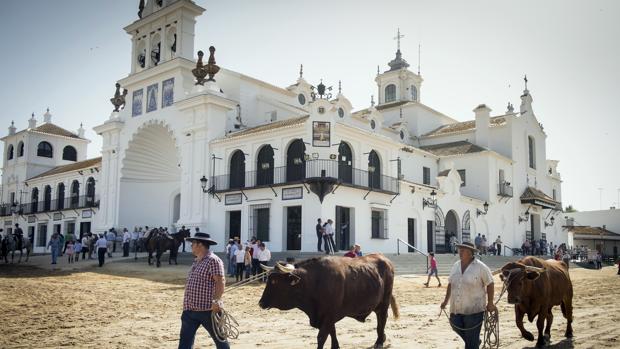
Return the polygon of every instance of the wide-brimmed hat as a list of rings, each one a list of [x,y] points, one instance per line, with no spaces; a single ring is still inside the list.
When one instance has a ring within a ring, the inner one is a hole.
[[[464,242],[460,244],[456,244],[456,247],[459,248],[466,248],[472,250],[473,254],[474,253],[478,252],[478,250],[474,245],[473,243],[469,242]]]
[[[207,233],[198,232],[192,237],[190,237],[186,238],[186,241],[190,241],[198,240],[206,242],[209,245],[217,245],[217,242],[211,239],[209,234]]]

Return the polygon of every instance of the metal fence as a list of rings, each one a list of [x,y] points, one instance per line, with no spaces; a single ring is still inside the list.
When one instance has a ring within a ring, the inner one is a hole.
[[[70,197],[60,200],[41,200],[34,202],[19,204],[13,207],[13,205],[7,204],[0,205],[0,216],[10,216],[14,212],[21,215],[28,215],[30,214],[57,211],[68,209],[76,209],[98,207],[99,205],[99,196],[86,195],[84,196],[76,196]]]

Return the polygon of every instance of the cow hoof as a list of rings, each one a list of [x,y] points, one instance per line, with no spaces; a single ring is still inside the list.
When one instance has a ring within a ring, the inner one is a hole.
[[[540,338],[537,340],[536,347],[537,348],[541,348],[546,346],[546,340],[545,342],[544,338]]]
[[[383,344],[379,344],[377,342],[374,346],[374,349],[381,349],[383,348]]]
[[[523,338],[524,338],[529,341],[534,341],[534,337],[533,334],[527,331],[526,331],[522,333]]]

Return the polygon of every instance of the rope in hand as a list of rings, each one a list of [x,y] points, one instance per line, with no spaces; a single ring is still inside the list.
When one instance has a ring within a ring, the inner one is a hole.
[[[238,323],[234,317],[223,309],[221,309],[220,312],[213,312],[211,313],[213,328],[215,336],[218,341],[223,342],[229,339],[237,339],[239,335],[238,327]]]
[[[441,309],[439,316],[444,313],[452,328],[461,331],[468,331],[476,329],[484,324],[483,343],[482,349],[495,349],[499,348],[499,341],[500,337],[499,330],[499,315],[497,309],[491,312],[487,310],[484,313],[484,317],[482,321],[476,325],[469,328],[461,328],[453,324],[445,309]],[[507,278],[503,285],[502,291],[494,305],[498,304],[506,290],[508,285]]]

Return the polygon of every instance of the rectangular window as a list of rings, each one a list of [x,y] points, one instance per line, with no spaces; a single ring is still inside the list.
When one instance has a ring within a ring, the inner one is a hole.
[[[371,209],[371,237],[377,239],[388,239],[387,210],[376,209]]]
[[[462,169],[460,170],[458,170],[458,172],[462,181],[461,186],[462,187],[466,186],[466,170]]]
[[[557,193],[556,195],[556,189],[553,189],[552,193],[552,197],[554,201],[558,200],[556,198]]]
[[[430,185],[430,168],[426,167],[423,167],[423,184],[428,185]]]
[[[47,224],[39,224],[38,226],[37,245],[39,247],[44,247],[46,246],[47,238]]]
[[[10,195],[10,204],[13,205],[11,204],[15,203],[15,192],[11,192]]]
[[[536,163],[535,158],[535,145],[534,138],[531,136],[529,136],[528,139],[529,160],[529,167],[533,169],[535,169],[536,168],[535,163]]]
[[[269,241],[270,211],[270,204],[263,204],[261,205],[254,205],[250,206],[249,223],[250,230],[248,235],[251,237],[255,236],[258,240],[265,241]]]

